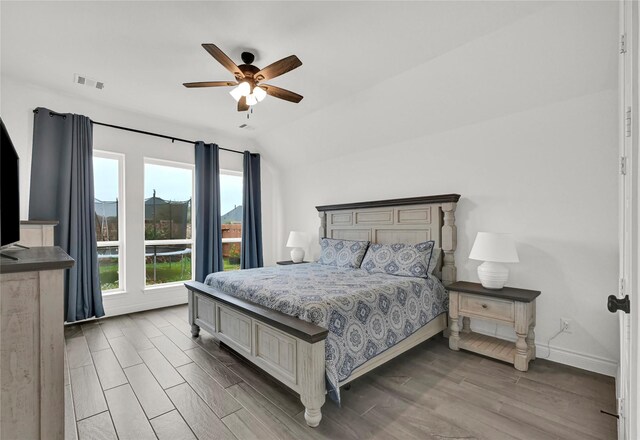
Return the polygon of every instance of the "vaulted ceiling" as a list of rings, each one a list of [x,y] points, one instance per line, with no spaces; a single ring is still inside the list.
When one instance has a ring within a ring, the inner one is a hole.
[[[446,54],[550,7],[546,2],[151,2],[3,2],[1,6],[1,73],[68,94],[80,95],[99,102],[193,125],[213,128],[222,132],[254,139],[270,154],[282,161],[305,158],[305,134],[330,135],[334,123],[343,131],[353,124],[362,127],[354,131],[361,138],[340,141],[337,150],[353,144],[374,146],[382,134],[384,142],[400,141],[407,133],[386,133],[363,127],[384,117],[385,99],[412,115],[430,95],[442,100],[434,74],[426,66]],[[269,83],[305,95],[302,103],[294,104],[269,97],[257,106],[248,122],[245,113],[238,113],[227,88],[185,89],[182,82],[232,79],[230,74],[201,48],[201,43],[215,43],[239,64],[241,51],[250,50],[256,53],[255,65],[261,67],[294,53],[302,60],[303,66]],[[74,72],[105,82],[105,90],[83,88],[73,83]],[[459,79],[472,78],[475,72],[452,72]],[[243,132],[238,126],[247,122],[252,130]],[[471,80],[467,86],[479,86]],[[411,126],[397,128],[411,131]]]

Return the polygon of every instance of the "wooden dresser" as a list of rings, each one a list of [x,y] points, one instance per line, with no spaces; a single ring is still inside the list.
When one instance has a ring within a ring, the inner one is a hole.
[[[64,270],[73,266],[74,260],[58,247],[50,247],[4,250],[3,253],[19,258],[15,260],[0,258],[0,436],[1,440],[64,439],[64,376],[63,372],[64,344],[63,324],[64,320]]]

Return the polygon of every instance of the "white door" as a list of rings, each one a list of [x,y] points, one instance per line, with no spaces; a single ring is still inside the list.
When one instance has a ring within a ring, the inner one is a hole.
[[[640,340],[638,333],[638,301],[636,293],[638,286],[638,210],[640,206],[638,202],[638,125],[637,121],[638,67],[638,1],[624,0],[621,5],[620,68],[620,183],[619,187],[620,285],[618,295],[611,295],[608,300],[608,309],[619,314],[620,346],[620,363],[616,383],[618,402],[618,440],[634,440],[640,438],[638,407],[638,344]]]

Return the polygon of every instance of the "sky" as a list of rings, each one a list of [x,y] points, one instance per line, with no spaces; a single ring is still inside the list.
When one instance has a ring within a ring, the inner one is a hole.
[[[145,199],[151,197],[155,188],[156,196],[165,200],[182,201],[192,198],[192,170],[152,164],[145,164],[145,173],[144,180],[145,184],[144,193]],[[115,201],[118,195],[118,164],[117,160],[98,157],[94,157],[94,166],[95,198],[104,201]],[[243,181],[242,176],[224,174],[220,174],[221,193],[221,213],[225,214],[238,205],[242,204]]]

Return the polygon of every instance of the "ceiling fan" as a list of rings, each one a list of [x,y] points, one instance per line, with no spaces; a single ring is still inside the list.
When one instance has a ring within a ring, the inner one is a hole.
[[[203,48],[221,64],[234,75],[236,81],[214,81],[183,83],[188,88],[237,86],[230,93],[238,103],[237,111],[247,111],[252,106],[263,100],[268,95],[295,103],[299,102],[303,99],[301,95],[278,87],[261,83],[265,81],[275,78],[299,67],[302,63],[297,56],[292,55],[275,62],[264,68],[260,69],[252,64],[255,58],[251,52],[243,52],[241,56],[243,64],[237,65],[221,50],[213,44],[202,44]]]

